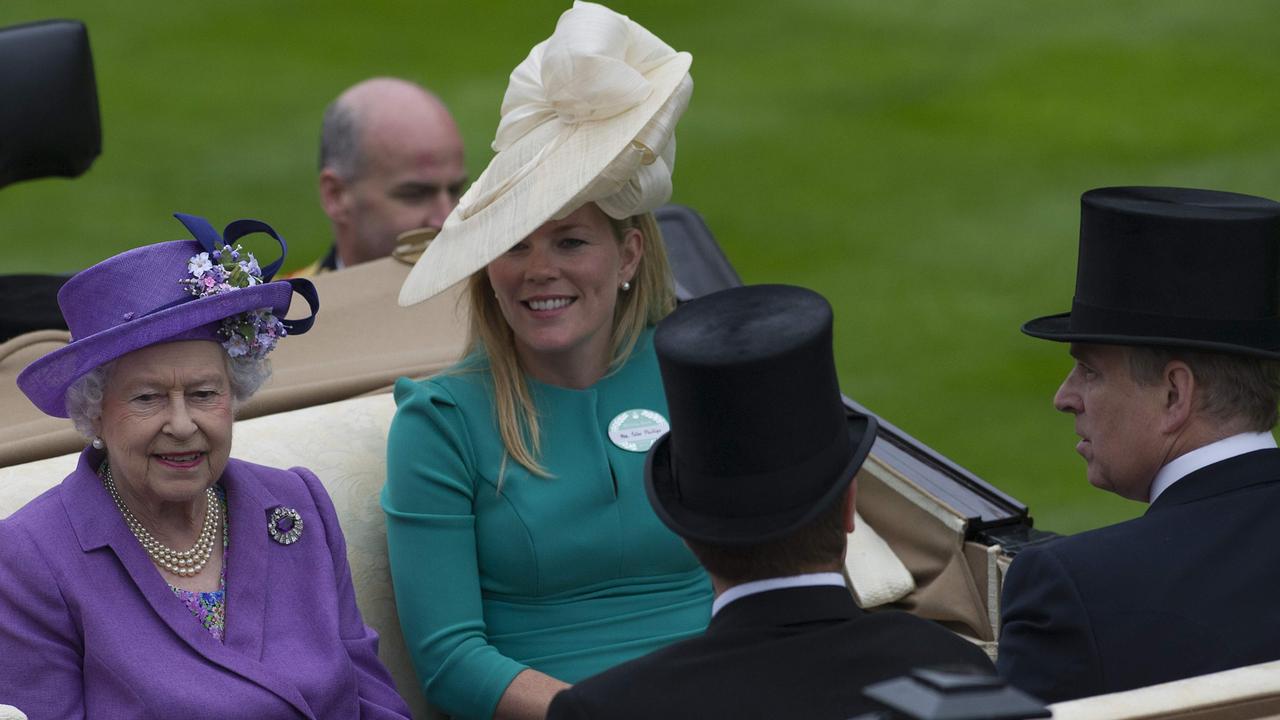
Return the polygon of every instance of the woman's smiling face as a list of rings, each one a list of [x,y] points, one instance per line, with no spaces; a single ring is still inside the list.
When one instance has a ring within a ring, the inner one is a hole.
[[[104,443],[114,479],[122,493],[151,507],[167,503],[184,503],[199,498],[222,474],[229,457],[233,417],[232,398],[225,354],[220,344],[211,341],[195,340],[159,344],[137,350],[118,358],[108,377],[102,399],[102,413],[97,430]]]
[[[513,330],[516,348],[527,371],[540,380],[555,382],[555,378],[580,374],[583,369],[598,366],[601,373],[607,367],[614,312],[621,283],[632,280],[643,250],[643,236],[638,230],[629,229],[618,239],[607,216],[594,204],[587,204],[560,220],[549,221],[488,265],[486,271],[505,319]]]

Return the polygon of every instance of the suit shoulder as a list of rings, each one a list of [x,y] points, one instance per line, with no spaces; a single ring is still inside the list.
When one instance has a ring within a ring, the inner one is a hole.
[[[1116,547],[1136,548],[1152,534],[1152,517],[1143,515],[1123,522],[1053,539],[1043,544],[1025,548],[1014,559],[1015,566],[1019,561],[1029,564],[1036,560],[1042,561],[1051,555],[1064,565],[1073,568],[1087,566],[1105,565],[1117,559]]]
[[[64,514],[61,498],[63,485],[59,484],[47,489],[5,518],[0,518],[0,527],[6,527],[15,528],[20,527],[37,529],[50,523],[58,516]]]
[[[664,649],[632,660],[585,679],[558,693],[548,709],[547,720],[578,720],[590,718],[609,717],[618,720],[634,717],[662,717],[661,713],[654,714],[656,708],[664,706],[667,702],[660,692],[673,692],[673,688],[683,684],[669,674],[671,665],[668,652],[673,645]]]
[[[698,635],[675,643],[615,666],[579,682],[560,694],[572,692],[566,699],[575,701],[573,705],[581,707],[589,705],[593,699],[607,699],[612,706],[624,706],[623,699],[638,691],[643,697],[651,694],[646,683],[636,683],[636,678],[651,678],[665,676],[674,667],[678,667],[682,658],[697,657],[706,642],[706,635]]]
[[[869,646],[881,639],[888,648],[899,648],[906,652],[915,654],[917,664],[924,665],[965,664],[987,672],[994,672],[994,666],[986,653],[979,646],[932,621],[903,611],[892,610],[872,612],[849,624],[851,630],[855,627],[860,636],[866,636]]]
[[[302,487],[305,481],[299,471],[303,471],[310,475],[311,473],[303,468],[293,468],[287,469],[234,458],[229,458],[227,470],[240,474],[248,474],[253,476],[256,481],[276,487]]]
[[[6,518],[0,519],[0,547],[4,550],[0,554],[0,562],[17,559],[23,552],[38,552],[36,548],[52,539],[64,537],[65,533],[60,534],[50,533],[49,530],[66,524],[57,485],[33,499]],[[14,562],[18,567],[24,563]]]
[[[6,586],[8,593],[27,594],[58,585],[57,577],[62,577],[65,571],[58,569],[82,555],[75,528],[65,508],[60,484],[46,491],[6,518],[0,520],[0,585]],[[104,508],[79,508],[82,513],[97,513]]]
[[[320,497],[327,497],[327,492],[318,477],[307,468],[299,466],[285,469],[232,458],[228,463],[228,470],[256,484],[262,489],[270,493],[277,501],[300,503]]]
[[[417,379],[402,377],[397,380],[393,390],[398,403],[404,399],[423,396],[448,398],[456,394],[461,395],[476,392],[491,392],[489,368],[487,361],[482,357],[473,354],[431,376]]]

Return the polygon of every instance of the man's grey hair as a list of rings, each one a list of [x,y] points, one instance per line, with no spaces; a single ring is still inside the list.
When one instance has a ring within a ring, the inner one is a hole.
[[[1190,368],[1198,389],[1196,408],[1228,428],[1238,431],[1266,432],[1274,427],[1280,414],[1280,361],[1256,357],[1161,346],[1128,346],[1128,363],[1131,376],[1135,382],[1148,386],[1162,382],[1164,369],[1170,361],[1180,360]]]
[[[113,361],[93,369],[75,381],[66,391],[65,400],[67,412],[77,431],[90,440],[96,436],[94,429],[101,417],[103,397],[115,365]],[[227,369],[234,409],[238,409],[239,405],[248,400],[271,376],[270,360],[243,357],[235,358],[227,357]]]
[[[329,104],[323,115],[319,156],[319,170],[331,169],[341,178],[348,181],[357,178],[363,161],[360,144],[360,129],[356,109],[340,97]]]

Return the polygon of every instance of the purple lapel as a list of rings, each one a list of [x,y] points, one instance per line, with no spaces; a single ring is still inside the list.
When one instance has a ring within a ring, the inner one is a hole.
[[[177,637],[184,641],[193,651],[231,671],[274,692],[295,706],[308,719],[316,716],[294,685],[260,661],[266,616],[267,540],[265,507],[274,507],[268,494],[250,478],[244,478],[232,469],[243,471],[245,466],[233,460],[220,479],[227,493],[230,549],[226,575],[227,599],[225,644],[215,640],[177,599],[121,517],[96,472],[103,455],[88,448],[81,455],[78,467],[63,485],[63,506],[85,552],[109,546],[149,605]]]
[[[226,571],[227,604],[225,641],[227,646],[249,657],[258,658],[262,656],[266,624],[269,537],[267,531],[267,514],[278,504],[268,491],[253,477],[251,469],[233,460],[223,474],[222,483],[227,492],[230,556]]]

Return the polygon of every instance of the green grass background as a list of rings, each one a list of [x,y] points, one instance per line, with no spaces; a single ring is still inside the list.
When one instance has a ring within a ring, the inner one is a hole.
[[[1055,2],[803,0],[784,2],[619,1],[614,6],[694,56],[695,98],[680,127],[675,200],[699,208],[746,282],[789,282],[822,291],[836,307],[837,356],[844,390],[906,430],[1030,505],[1040,527],[1072,532],[1133,516],[1143,508],[1087,487],[1069,419],[1052,411],[1049,398],[1069,365],[1064,346],[1025,338],[1017,328],[1026,318],[1068,309],[1074,278],[1079,193],[1110,183],[1204,186],[1280,198],[1280,5],[1269,0],[1076,0]],[[290,239],[292,267],[313,259],[329,243],[329,229],[315,199],[316,141],[321,110],[344,86],[375,73],[405,76],[432,86],[450,105],[463,128],[472,177],[485,166],[508,72],[550,31],[567,2],[281,1],[0,0],[0,26],[47,17],[82,18],[90,28],[103,116],[104,154],[84,178],[27,182],[0,191],[0,272],[70,271],[137,244],[180,237],[175,209],[204,215],[219,225],[239,217],[264,218]]]

